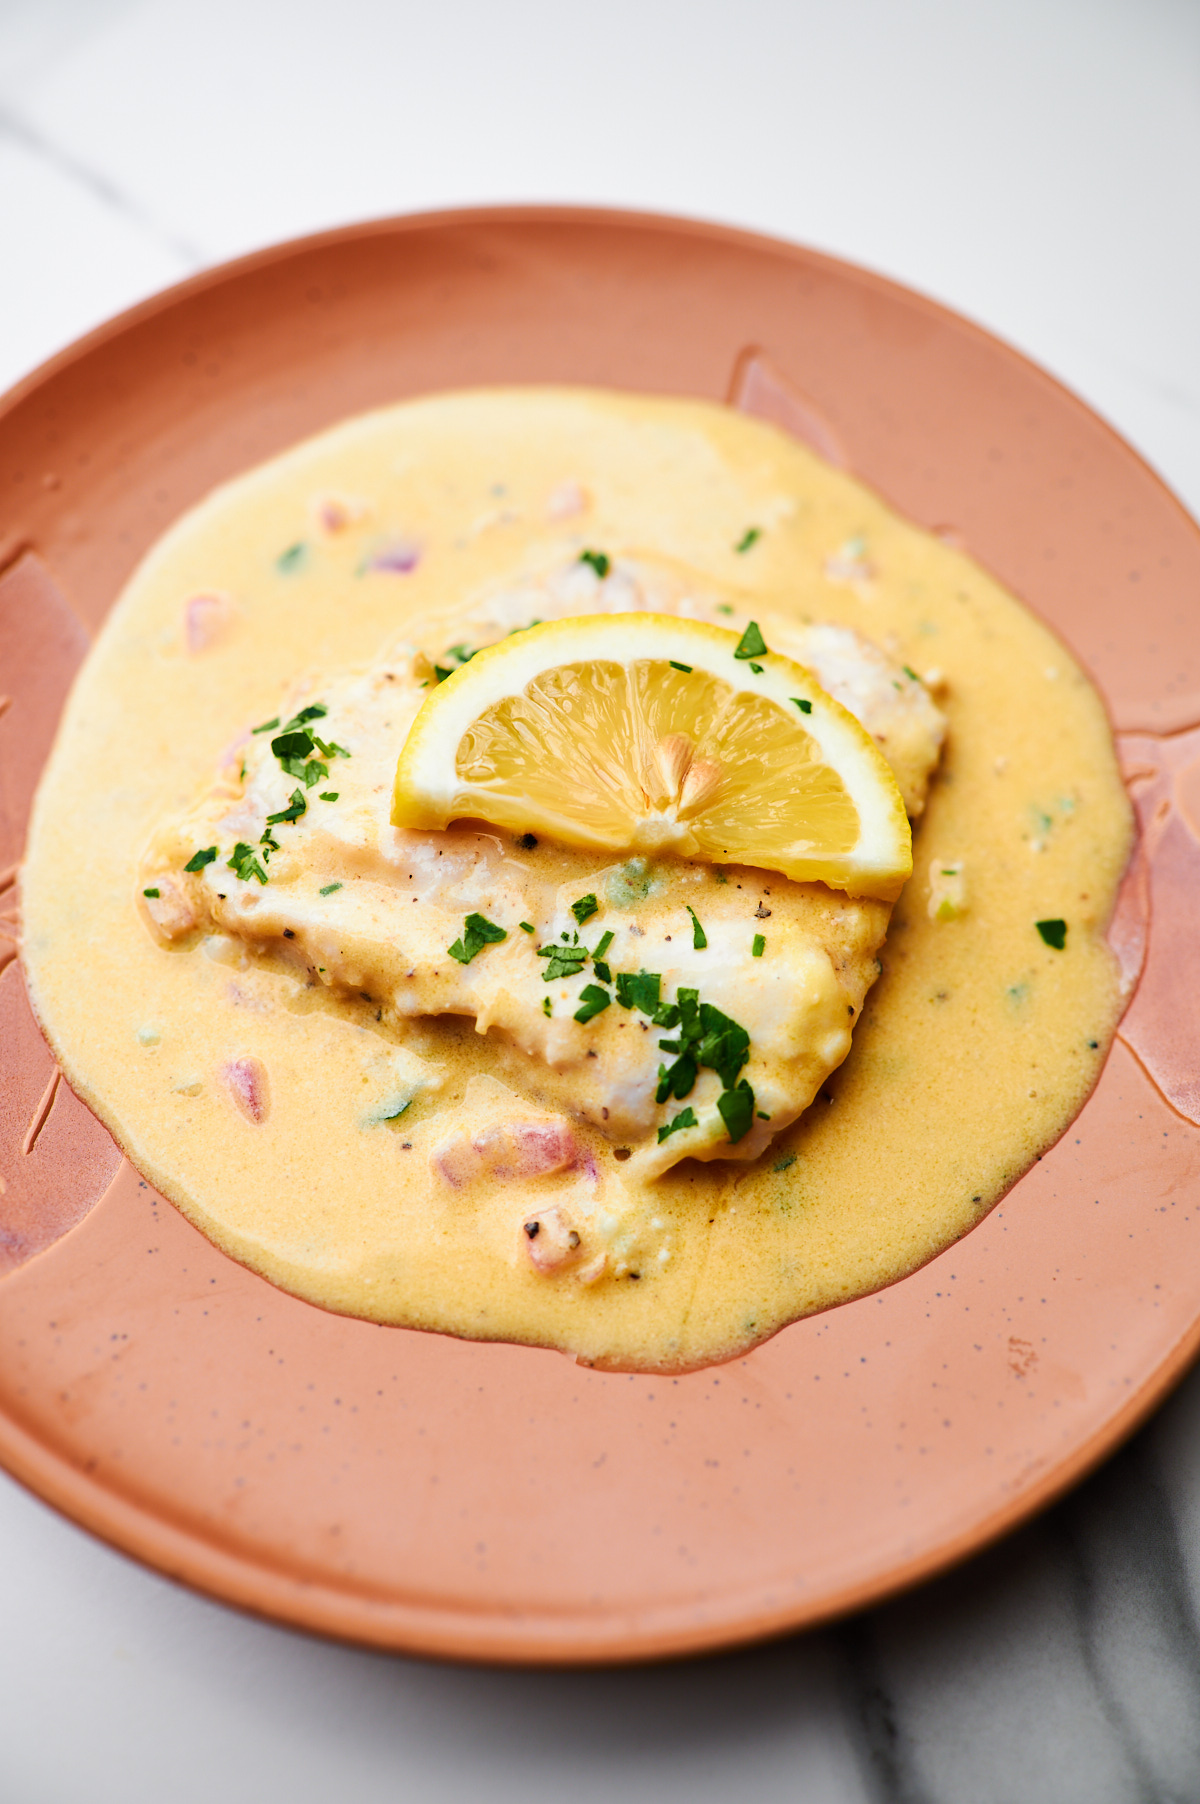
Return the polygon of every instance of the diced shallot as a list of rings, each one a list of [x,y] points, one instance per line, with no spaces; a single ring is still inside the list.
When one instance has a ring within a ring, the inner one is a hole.
[[[241,1113],[254,1124],[261,1124],[267,1117],[270,1105],[267,1070],[258,1058],[244,1056],[228,1062],[221,1069],[221,1076],[233,1101]]]

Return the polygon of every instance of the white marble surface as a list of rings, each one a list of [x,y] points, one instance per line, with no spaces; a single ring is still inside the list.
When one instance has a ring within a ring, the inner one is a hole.
[[[1185,0],[618,0],[588,9],[553,0],[338,0],[0,0],[0,389],[112,312],[194,269],[272,240],[374,214],[477,201],[568,200],[642,206],[726,219],[806,241],[894,275],[977,318],[1046,364],[1116,425],[1200,513],[1200,4]],[[0,1799],[5,1804],[312,1804],[331,1797],[375,1800],[742,1800],[744,1804],[1111,1804],[1200,1801],[1200,1376],[1194,1376],[1130,1448],[1046,1518],[941,1582],[835,1629],[754,1651],[644,1672],[541,1674],[455,1669],[332,1646],[242,1618],[132,1566],[0,1477]]]

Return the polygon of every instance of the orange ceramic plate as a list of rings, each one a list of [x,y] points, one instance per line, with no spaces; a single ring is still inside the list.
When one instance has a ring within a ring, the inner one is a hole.
[[[0,726],[0,1014],[0,1459],[41,1495],[105,1538],[204,1591],[293,1624],[378,1645],[475,1658],[567,1662],[647,1657],[761,1636],[869,1603],[956,1560],[1030,1515],[1113,1449],[1178,1378],[1200,1343],[1200,1033],[1194,1002],[1200,959],[1187,917],[1200,890],[1200,533],[1145,465],[1081,404],[1010,350],[924,299],[813,253],[729,230],[635,215],[517,208],[366,225],[271,251],[189,282],[104,328],[28,380],[0,409],[0,685],[11,698]],[[135,561],[176,515],[221,480],[350,413],[444,386],[547,380],[731,399],[788,426],[847,464],[913,520],[955,536],[1063,634],[1107,695],[1144,828],[1113,936],[1139,987],[1092,1100],[1062,1140],[969,1237],[893,1288],[796,1325],[734,1364],[676,1379],[591,1373],[552,1353],[392,1330],[329,1315],[281,1293],[221,1255],[139,1179],[61,1081],[29,1015],[13,949],[13,878],[28,802],[71,671]]]

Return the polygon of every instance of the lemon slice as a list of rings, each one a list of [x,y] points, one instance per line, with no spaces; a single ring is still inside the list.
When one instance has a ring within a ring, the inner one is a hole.
[[[801,665],[769,651],[750,657],[736,634],[697,620],[638,613],[563,619],[532,627],[483,650],[429,693],[410,730],[397,767],[392,823],[400,828],[439,829],[464,816],[600,852],[671,852],[700,862],[749,864],[870,897],[893,900],[911,871],[911,834],[893,772],[867,732]]]

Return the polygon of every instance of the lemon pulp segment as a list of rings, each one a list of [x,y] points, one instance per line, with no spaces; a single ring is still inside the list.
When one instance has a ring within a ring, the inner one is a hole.
[[[671,851],[701,861],[746,863],[870,896],[895,897],[911,869],[911,834],[893,775],[868,735],[798,664],[767,652],[748,674],[735,656],[739,637],[704,623],[642,614],[569,619],[530,629],[482,652],[430,693],[411,730],[398,763],[392,823],[407,828],[441,828],[454,818],[475,817],[517,831],[537,831],[566,844],[605,850]]]

